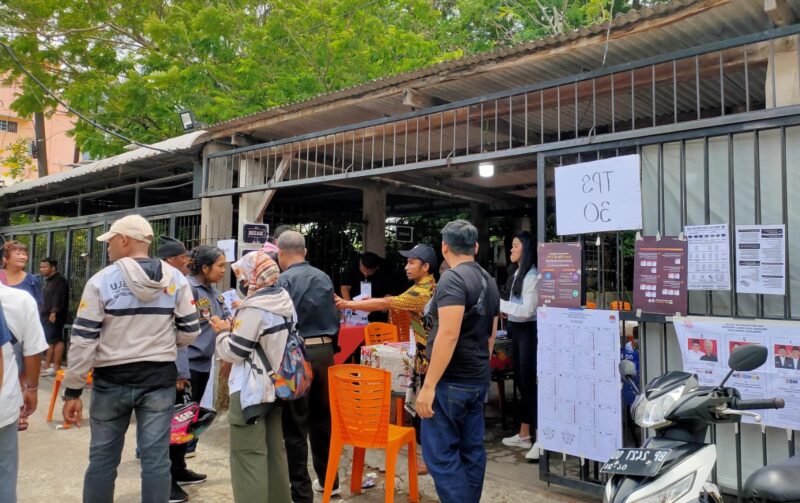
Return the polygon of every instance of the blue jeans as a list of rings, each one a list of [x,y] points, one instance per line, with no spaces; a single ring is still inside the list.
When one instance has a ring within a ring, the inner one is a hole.
[[[485,427],[484,422],[483,408],[489,384],[468,384],[448,382],[439,382],[436,387],[432,418],[422,420],[421,433],[424,460],[433,478],[438,496],[442,503],[471,503],[480,501],[483,486],[486,463],[486,453],[483,443]]]
[[[0,502],[6,503],[9,502],[13,503],[17,501],[17,494],[16,496],[19,459],[18,452],[18,429],[17,420],[8,425],[0,428]]]
[[[167,503],[170,495],[171,482],[169,452],[169,443],[171,420],[173,415],[176,391],[174,386],[158,388],[140,388],[118,385],[96,378],[93,385],[90,413],[91,436],[89,462],[84,480],[83,503],[113,503],[115,482],[127,431],[132,413],[136,414],[137,432],[137,444],[141,451],[141,502],[146,503]]]

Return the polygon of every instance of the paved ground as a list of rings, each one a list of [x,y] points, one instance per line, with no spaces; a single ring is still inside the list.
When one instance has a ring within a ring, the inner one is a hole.
[[[45,420],[52,386],[52,378],[42,378],[39,409],[31,419],[29,429],[20,435],[19,503],[29,503],[49,501],[76,502],[81,500],[82,477],[88,460],[89,424],[79,429],[62,430],[56,429],[57,421],[48,424]],[[576,502],[599,501],[581,494],[554,487],[549,488],[538,480],[537,465],[527,463],[523,457],[524,452],[498,447],[500,431],[492,431],[487,434],[487,445],[490,459],[482,501],[497,503]],[[192,501],[212,503],[232,501],[229,479],[227,425],[227,419],[223,414],[204,435],[200,443],[197,457],[188,461],[191,469],[210,475],[206,483],[186,488]],[[134,459],[135,427],[133,423],[129,431],[117,481],[116,501],[120,503],[139,502],[139,463]],[[384,459],[381,451],[368,452],[365,473],[374,472],[378,474],[377,485],[359,495],[344,494],[342,499],[359,503],[384,502]],[[396,486],[396,502],[407,501],[407,483],[406,458],[402,453],[398,465],[399,476]],[[425,503],[438,501],[431,476],[420,476],[421,501]],[[349,486],[349,451],[340,469],[344,487]],[[60,418],[60,401],[57,405],[55,420]]]

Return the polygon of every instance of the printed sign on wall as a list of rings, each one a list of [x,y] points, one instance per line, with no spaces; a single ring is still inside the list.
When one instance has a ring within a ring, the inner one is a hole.
[[[538,305],[553,307],[581,307],[581,243],[539,243],[538,250],[539,278],[537,287],[538,291]]]
[[[659,240],[655,237],[644,237],[636,242],[635,248],[634,271],[634,287],[633,298],[634,308],[644,312],[668,315],[686,314],[688,305],[687,284],[687,242],[674,237],[664,237]]]
[[[641,183],[640,174],[640,155],[630,155],[555,168],[556,213],[557,235],[573,235],[600,232],[642,229]]]

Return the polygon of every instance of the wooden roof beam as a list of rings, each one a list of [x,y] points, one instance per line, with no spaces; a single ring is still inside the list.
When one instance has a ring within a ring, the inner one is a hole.
[[[782,27],[796,22],[796,17],[789,5],[788,0],[764,0],[764,10],[776,27]]]

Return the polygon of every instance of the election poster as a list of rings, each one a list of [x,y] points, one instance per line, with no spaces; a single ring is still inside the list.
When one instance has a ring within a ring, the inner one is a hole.
[[[728,361],[731,354],[746,345],[758,344],[766,347],[770,353],[766,362],[761,368],[746,372],[734,372],[726,385],[738,389],[743,399],[783,398],[787,404],[784,409],[759,411],[766,426],[794,429],[800,428],[800,327],[797,323],[774,320],[749,320],[703,317],[687,317],[675,320],[674,324],[681,351],[684,371],[697,374],[700,384],[706,386],[718,386],[729,370]],[[753,422],[752,418],[742,417],[744,422]]]
[[[675,237],[644,237],[637,240],[635,247],[634,270],[634,283],[633,302],[634,308],[643,312],[669,315],[686,314],[688,302],[687,285],[687,242]]]
[[[688,290],[731,290],[730,275],[730,251],[728,229],[727,224],[704,225],[686,226],[684,232],[688,245]]]
[[[622,445],[622,414],[620,378],[618,368],[620,357],[620,325],[618,311],[539,307],[537,311],[538,343],[537,355],[538,403],[538,441],[544,449],[604,462]]]
[[[738,225],[736,229],[736,289],[738,293],[766,294],[785,295],[786,243],[785,225]]]
[[[558,235],[569,235],[626,230],[637,230],[642,228],[641,182],[640,177],[640,155],[630,155],[559,167],[555,168],[556,214],[556,229]]]
[[[581,255],[581,243],[574,243],[539,243],[538,250],[539,279],[537,284],[538,306],[561,307],[581,307],[581,276],[582,272]]]

